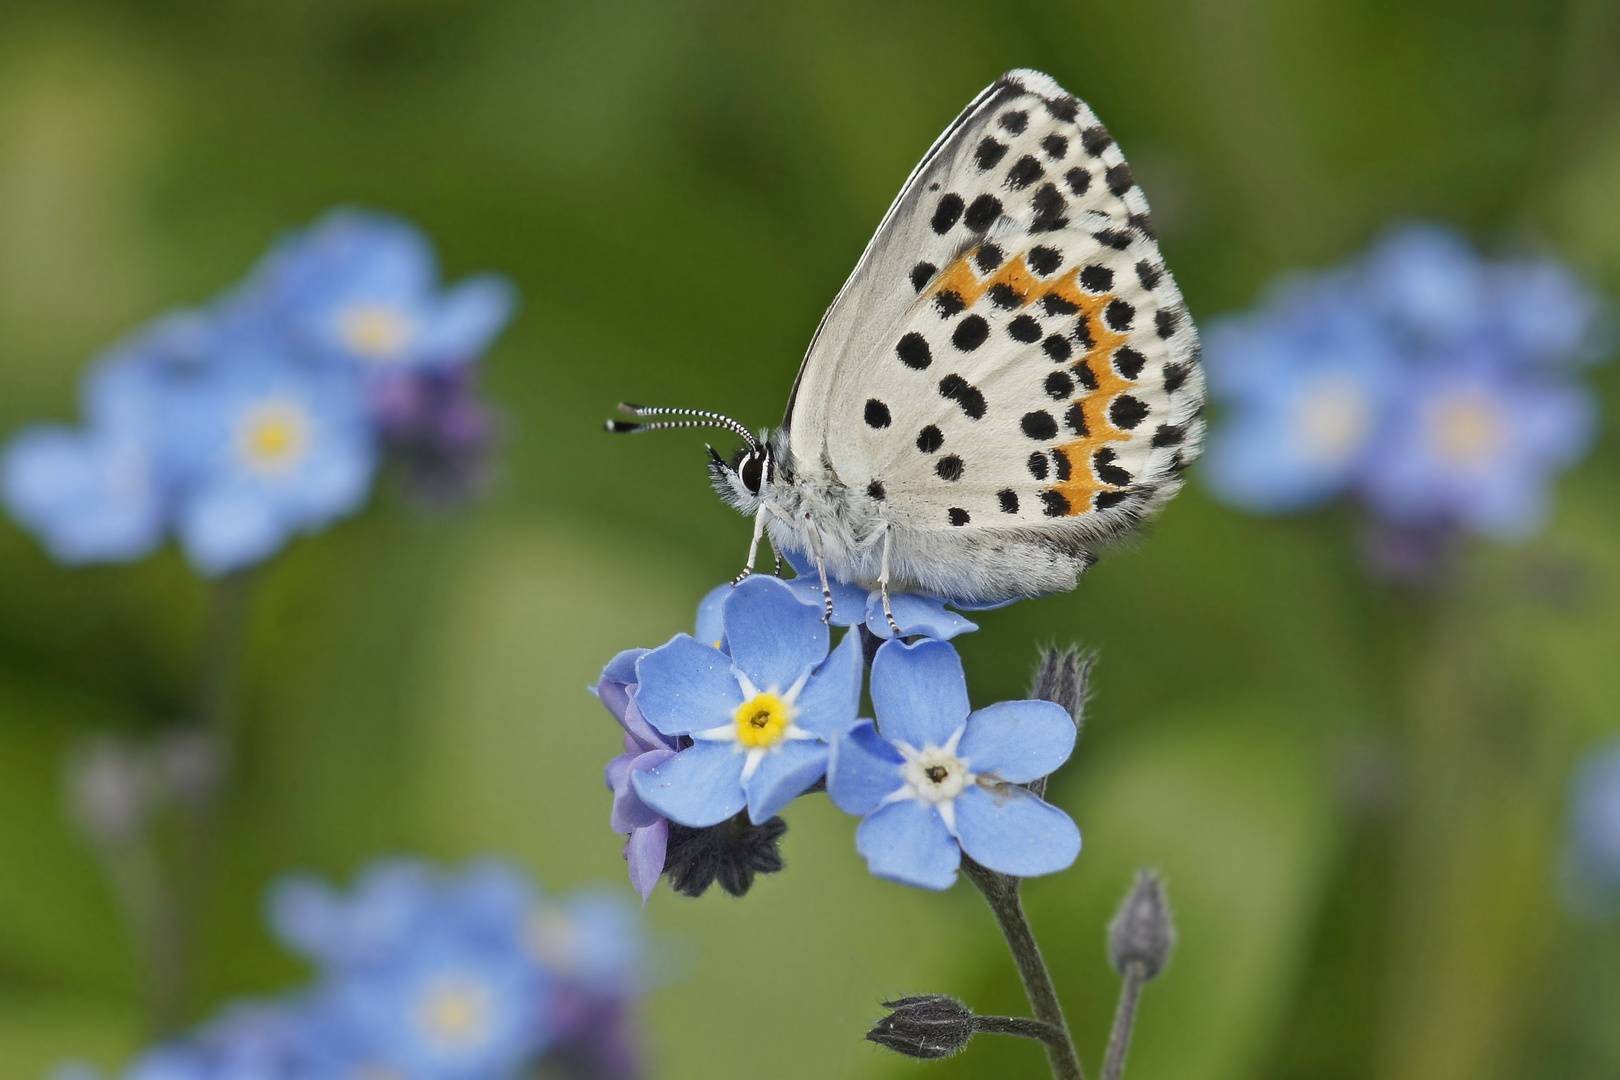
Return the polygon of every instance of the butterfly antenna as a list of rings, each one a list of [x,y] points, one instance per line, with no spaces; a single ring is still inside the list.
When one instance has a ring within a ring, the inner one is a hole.
[[[757,440],[744,424],[723,414],[702,410],[662,407],[644,407],[621,402],[618,409],[639,421],[646,417],[669,416],[689,417],[693,419],[656,421],[650,423],[614,420],[606,421],[605,430],[614,433],[633,433],[646,431],[704,427],[717,427],[727,429],[741,437],[752,450],[758,448]]]

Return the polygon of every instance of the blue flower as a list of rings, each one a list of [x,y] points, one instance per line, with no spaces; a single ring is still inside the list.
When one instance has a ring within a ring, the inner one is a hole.
[[[1583,906],[1598,910],[1612,909],[1620,898],[1620,741],[1613,741],[1589,754],[1578,770],[1572,789],[1570,809],[1570,859],[1577,899]]]
[[[212,1022],[187,1037],[153,1048],[140,1056],[123,1075],[126,1080],[232,1080],[261,1077],[320,1077],[317,1063],[321,1054],[317,1019],[299,1002],[236,1005]]]
[[[483,274],[441,292],[433,249],[420,231],[397,217],[355,210],[338,210],[281,243],[264,259],[254,282],[285,313],[303,340],[325,354],[374,369],[392,367],[440,369],[459,365],[477,357],[511,317],[516,295],[505,279]]]
[[[272,922],[284,941],[322,965],[322,979],[310,998],[322,1021],[325,1045],[354,1060],[420,1080],[467,1080],[512,1074],[546,1048],[553,1035],[549,1006],[554,980],[532,948],[532,925],[540,899],[518,874],[495,864],[477,865],[457,875],[442,875],[414,862],[392,862],[373,867],[348,899],[313,881],[294,879],[279,885],[272,902]]]
[[[1226,413],[1206,456],[1205,474],[1216,494],[1233,505],[1260,512],[1286,512],[1349,493],[1358,496],[1387,526],[1406,534],[1467,530],[1496,537],[1525,537],[1545,520],[1551,479],[1586,453],[1595,433],[1595,406],[1588,392],[1571,378],[1575,366],[1600,354],[1606,324],[1601,301],[1561,265],[1546,259],[1483,260],[1454,230],[1411,225],[1388,233],[1362,257],[1341,268],[1283,283],[1253,313],[1218,324],[1208,336],[1205,354],[1211,389]],[[1444,549],[1432,540],[1418,548]]]
[[[918,594],[898,593],[890,595],[890,610],[902,636],[920,635],[943,640],[977,629],[977,625],[947,608],[946,603],[962,608],[969,605]],[[843,627],[863,625],[875,636],[886,639],[895,636],[883,608],[881,591],[828,578],[828,588],[832,595],[834,608],[830,624]],[[825,599],[819,574],[813,561],[801,553],[788,551],[782,554],[797,575],[786,584],[801,600],[825,610]],[[973,608],[980,610],[1006,605],[997,604]]]
[[[912,644],[891,640],[879,648],[872,667],[871,694],[878,721],[861,724],[836,740],[828,775],[828,796],[844,811],[865,817],[856,833],[857,848],[877,877],[941,890],[953,884],[963,853],[990,869],[1021,877],[1057,872],[1071,865],[1082,846],[1078,829],[1067,815],[1020,785],[1049,775],[1069,757],[1076,739],[1076,727],[1063,707],[1048,701],[1006,701],[971,713],[960,658],[945,642],[925,640]]]
[[[292,358],[270,337],[222,330],[212,360],[169,391],[166,411],[168,452],[177,487],[175,527],[188,557],[204,574],[223,574],[264,560],[300,532],[312,531],[358,509],[368,495],[378,456],[363,386],[353,372]]]
[[[859,639],[852,633],[829,655],[829,630],[821,621],[820,606],[803,603],[784,582],[763,575],[742,581],[723,601],[722,648],[683,634],[637,659],[635,701],[643,717],[664,736],[689,736],[695,743],[649,771],[632,773],[631,781],[642,802],[671,820],[695,827],[714,825],[747,808],[754,823],[766,821],[825,774],[829,741],[855,721],[863,666]]]

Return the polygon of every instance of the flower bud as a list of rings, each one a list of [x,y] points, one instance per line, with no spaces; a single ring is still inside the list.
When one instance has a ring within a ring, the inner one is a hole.
[[[924,995],[907,997],[883,1003],[891,1011],[865,1035],[866,1039],[913,1059],[930,1060],[949,1057],[964,1049],[975,1033],[974,1013],[961,1003],[946,996]]]
[[[1133,964],[1139,966],[1146,980],[1154,978],[1165,968],[1175,941],[1175,932],[1162,881],[1154,871],[1141,870],[1108,930],[1108,946],[1111,964],[1123,976]]]
[[[1088,692],[1089,675],[1095,659],[1095,654],[1083,653],[1075,646],[1064,651],[1054,648],[1043,650],[1030,696],[1035,699],[1054,702],[1064,707],[1078,728],[1082,726],[1084,707]]]

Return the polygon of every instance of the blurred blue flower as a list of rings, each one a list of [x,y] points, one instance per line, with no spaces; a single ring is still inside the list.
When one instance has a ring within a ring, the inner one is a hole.
[[[548,1005],[555,981],[531,946],[532,921],[539,907],[539,897],[519,874],[495,864],[478,865],[450,876],[413,862],[389,862],[371,868],[348,899],[315,881],[293,878],[277,887],[272,902],[272,924],[285,942],[321,965],[321,980],[312,995],[326,1032],[325,1044],[409,1078],[459,1080],[510,1075],[542,1051],[554,1035]]]
[[[324,353],[370,368],[448,368],[475,359],[508,321],[516,304],[515,292],[503,278],[483,274],[441,291],[437,265],[430,243],[418,229],[398,217],[357,210],[339,210],[279,243],[259,266],[252,287],[265,290],[272,303],[285,312],[301,339]]]
[[[1465,530],[1497,537],[1521,537],[1537,531],[1546,517],[1551,479],[1587,452],[1596,430],[1594,401],[1572,375],[1576,365],[1601,355],[1607,327],[1603,303],[1565,268],[1548,259],[1483,260],[1458,233],[1440,227],[1417,225],[1394,230],[1348,266],[1283,282],[1253,312],[1215,325],[1204,350],[1212,392],[1226,410],[1206,456],[1205,476],[1217,496],[1238,507],[1265,513],[1293,511],[1351,492],[1384,521],[1400,529]]]
[[[890,610],[902,636],[919,635],[946,640],[959,634],[977,629],[977,625],[947,608],[945,604],[956,602],[918,594],[899,593],[890,595]],[[828,588],[834,598],[831,625],[845,627],[863,625],[875,636],[886,639],[895,636],[883,609],[881,592],[829,578]],[[822,591],[820,576],[813,561],[801,553],[788,551],[782,554],[797,575],[785,582],[803,602],[825,609],[825,596]]]
[[[748,578],[729,592],[722,605],[721,647],[682,634],[635,660],[635,701],[644,719],[665,736],[688,736],[695,741],[651,770],[631,772],[631,783],[642,802],[669,819],[693,827],[713,826],[746,808],[755,824],[766,821],[824,775],[830,740],[856,720],[863,666],[859,638],[851,632],[829,656],[829,629],[821,621],[820,606],[803,603],[786,583],[771,577]]]
[[[1614,740],[1591,752],[1581,765],[1573,783],[1570,810],[1570,860],[1576,900],[1581,907],[1596,911],[1611,910],[1620,902],[1620,740]]]
[[[1005,701],[971,713],[961,662],[953,647],[944,642],[925,640],[911,644],[891,640],[879,648],[872,667],[871,694],[878,721],[866,722],[836,739],[828,775],[828,795],[841,809],[864,818],[856,833],[857,847],[874,875],[912,885],[942,890],[954,883],[962,853],[993,870],[1020,877],[1058,872],[1072,864],[1082,846],[1079,831],[1067,815],[1021,785],[1048,775],[1069,758],[1077,735],[1074,722],[1062,706],[1046,701]]]
[[[316,1077],[323,1075],[318,1064],[321,1058],[314,1019],[301,1002],[236,1005],[192,1035],[153,1048],[137,1058],[123,1074],[125,1080],[247,1080],[251,1078]]]
[[[172,390],[167,405],[168,436],[178,486],[175,528],[190,560],[205,574],[227,573],[263,560],[300,532],[315,530],[359,508],[367,496],[377,463],[377,450],[363,386],[352,372],[291,357],[272,339],[250,333],[219,343],[220,355]]]

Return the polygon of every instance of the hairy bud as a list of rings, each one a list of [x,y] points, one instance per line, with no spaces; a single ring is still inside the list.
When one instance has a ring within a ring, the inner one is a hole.
[[[1145,979],[1155,978],[1166,966],[1175,941],[1175,932],[1162,881],[1154,871],[1141,870],[1107,931],[1110,961],[1116,970],[1124,976],[1132,966],[1139,966]]]
[[[936,995],[909,996],[882,1004],[892,1012],[877,1023],[864,1037],[868,1040],[913,1059],[930,1060],[949,1057],[964,1049],[976,1031],[974,1013],[963,1004],[948,997]]]
[[[726,821],[704,828],[693,828],[670,822],[664,872],[675,892],[690,897],[701,896],[715,881],[730,895],[739,897],[749,892],[756,874],[780,872],[784,865],[777,845],[788,827],[779,816],[758,825],[752,823],[744,811]]]
[[[1088,692],[1089,675],[1095,659],[1095,654],[1081,652],[1076,646],[1065,650],[1054,648],[1043,650],[1031,692],[1032,698],[1054,702],[1064,707],[1078,728],[1083,725],[1084,707]]]

